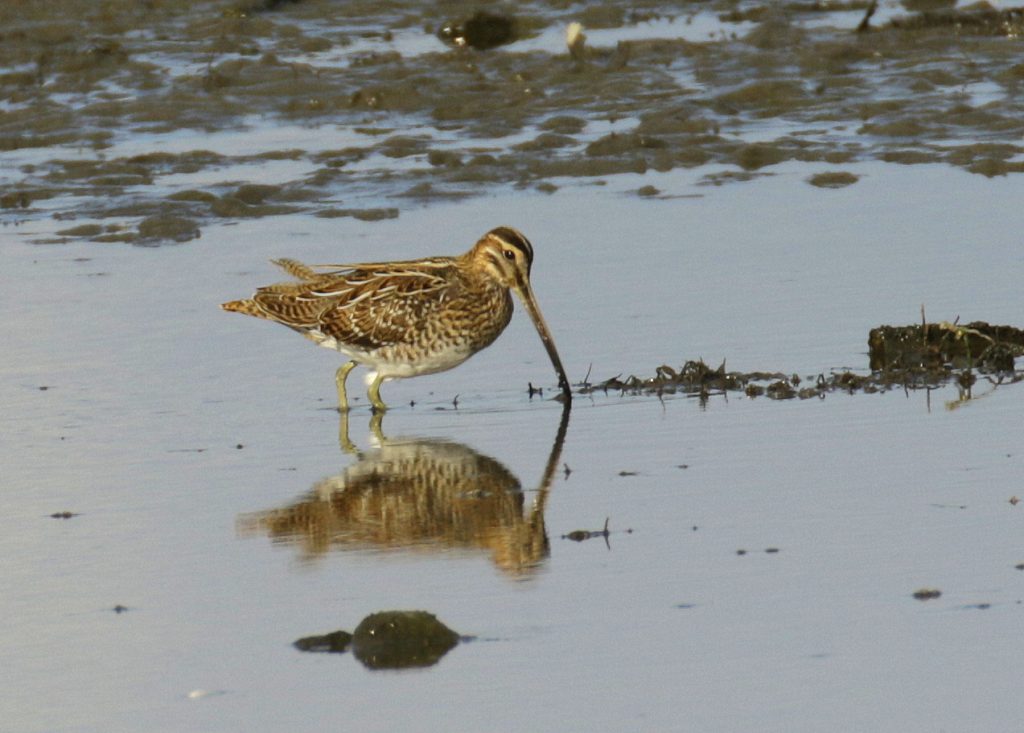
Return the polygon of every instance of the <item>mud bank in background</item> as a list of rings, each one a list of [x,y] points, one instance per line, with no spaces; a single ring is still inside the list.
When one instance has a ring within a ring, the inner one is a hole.
[[[8,224],[57,220],[57,226],[33,227],[36,241],[58,242],[74,238],[150,243],[189,241],[211,220],[314,212],[320,216],[395,217],[401,208],[440,198],[472,196],[493,185],[512,184],[553,192],[567,180],[716,164],[728,170],[707,175],[706,183],[743,180],[786,160],[841,164],[875,159],[905,164],[943,162],[991,177],[1024,171],[1024,111],[1019,93],[1024,76],[1013,24],[927,23],[923,14],[874,23],[870,32],[855,32],[867,5],[700,3],[683,13],[669,4],[622,2],[590,7],[528,3],[515,6],[516,41],[487,51],[448,47],[434,35],[446,22],[473,14],[470,3],[332,3],[321,0],[286,2],[65,2],[35,10],[18,5],[0,9],[0,148],[5,154],[0,212]],[[570,57],[563,30],[572,21],[582,22],[592,39]]]

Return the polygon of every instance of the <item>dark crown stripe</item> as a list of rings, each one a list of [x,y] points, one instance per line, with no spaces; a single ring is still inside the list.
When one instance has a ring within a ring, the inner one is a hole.
[[[526,255],[528,261],[532,263],[533,257],[533,249],[531,244],[527,238],[520,232],[510,227],[501,226],[490,231],[490,235],[495,237],[504,243],[520,250]]]

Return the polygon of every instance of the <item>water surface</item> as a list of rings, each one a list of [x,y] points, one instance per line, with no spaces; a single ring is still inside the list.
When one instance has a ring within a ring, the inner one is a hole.
[[[5,212],[0,273],[0,391],[4,396],[0,549],[3,553],[0,643],[11,678],[0,709],[11,731],[320,730],[329,723],[365,731],[762,730],[999,730],[1020,717],[1022,556],[1019,538],[1021,388],[978,381],[968,398],[958,388],[799,400],[603,394],[576,397],[552,485],[538,491],[559,427],[560,405],[528,394],[527,385],[556,387],[548,358],[522,312],[493,346],[453,372],[385,385],[384,436],[416,446],[449,445],[454,461],[478,460],[501,479],[478,498],[456,491],[450,516],[471,519],[474,500],[494,514],[493,533],[440,528],[374,536],[371,526],[344,526],[326,542],[253,528],[253,516],[297,507],[377,453],[361,393],[349,430],[362,457],[340,450],[332,379],[339,359],[282,328],[218,311],[218,305],[279,277],[267,260],[352,261],[458,253],[499,223],[520,227],[535,245],[534,287],[572,381],[652,372],[699,357],[737,369],[816,375],[843,368],[867,372],[867,331],[880,324],[959,319],[1020,325],[1021,185],[1014,173],[988,177],[937,156],[917,166],[885,161],[890,142],[849,130],[868,152],[842,161],[788,158],[755,170],[723,157],[657,171],[544,174],[523,188],[495,172],[468,197],[397,197],[393,192],[423,182],[426,152],[379,160],[372,174],[329,185],[291,211],[253,217],[189,211],[201,235],[182,244],[146,247],[57,232],[85,221],[131,233],[176,190],[235,191],[246,184],[289,184],[322,167],[317,152],[372,139],[341,114],[311,126],[276,118],[221,117],[225,130],[196,138],[223,158],[190,158],[197,166],[110,190],[107,200],[130,207],[110,216],[93,180],[80,198],[67,191]],[[425,671],[372,672],[349,656],[303,654],[290,645],[300,637],[343,629],[382,609],[425,609],[471,640]],[[179,132],[146,130],[115,126],[110,150],[74,148],[85,159],[194,150]],[[70,151],[57,145],[5,152],[3,175],[17,189],[29,155],[48,172]],[[425,123],[414,110],[388,135],[423,134],[466,155],[464,133]],[[586,121],[579,146],[619,128],[575,101],[566,110]],[[323,217],[316,211],[347,206],[397,210],[392,218]],[[741,145],[782,138],[754,120],[730,132]],[[808,184],[810,176],[839,169],[857,178],[838,190]],[[607,518],[610,535],[577,543],[562,537],[575,530],[601,530]],[[531,53],[561,54],[542,33],[526,43]],[[297,3],[291,22],[306,29],[313,4]],[[677,58],[680,74],[699,72],[701,54]],[[703,54],[728,56],[728,32]],[[258,159],[257,153],[289,148],[302,154]],[[942,591],[933,601],[912,598],[925,587]],[[201,62],[165,39],[167,53]],[[403,30],[425,44],[416,21]]]

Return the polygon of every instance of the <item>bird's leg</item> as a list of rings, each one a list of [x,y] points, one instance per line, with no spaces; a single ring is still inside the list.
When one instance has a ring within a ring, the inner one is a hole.
[[[343,452],[352,455],[358,455],[359,452],[357,446],[349,439],[349,414],[348,410],[340,410],[339,435],[339,444]]]
[[[380,396],[380,387],[384,379],[382,374],[378,373],[369,388],[368,395],[373,406],[374,411],[382,413],[387,410],[387,406],[382,400]]]
[[[357,366],[357,362],[353,360],[346,363],[339,368],[336,373],[336,379],[339,408],[340,412],[347,412],[349,408],[347,397],[345,384],[348,374]]]

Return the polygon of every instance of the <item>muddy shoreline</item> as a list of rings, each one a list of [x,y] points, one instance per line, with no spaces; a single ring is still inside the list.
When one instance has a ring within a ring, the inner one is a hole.
[[[304,213],[375,220],[397,216],[403,208],[513,185],[554,193],[568,181],[701,166],[726,168],[705,173],[706,184],[748,180],[787,160],[826,163],[835,170],[811,184],[833,188],[857,182],[842,166],[872,159],[902,164],[943,163],[986,176],[1012,175],[1024,170],[1024,113],[1018,92],[1024,76],[1010,25],[878,21],[869,33],[854,31],[867,4],[788,6],[737,13],[730,3],[709,3],[686,14],[657,3],[617,3],[581,11],[525,5],[515,15],[522,39],[487,51],[447,47],[434,34],[448,20],[471,12],[468,5],[454,3],[440,11],[425,3],[234,2],[136,3],[123,0],[103,4],[63,1],[60,14],[0,9],[4,42],[0,46],[0,148],[8,158],[0,204],[5,223],[35,224],[34,241],[54,243],[76,239],[153,244],[190,241],[211,221]],[[643,30],[647,37],[592,44],[570,57],[562,31],[572,21],[613,34]],[[680,37],[690,21],[717,23],[718,33],[698,40]],[[262,138],[260,132],[283,124],[295,127],[292,144]],[[265,171],[274,164],[293,166],[270,182]],[[128,140],[137,153],[122,155]]]

